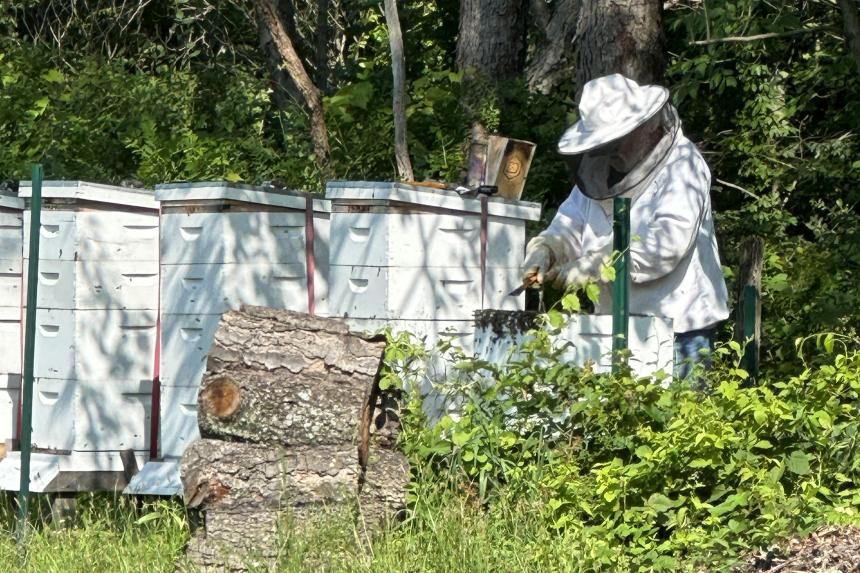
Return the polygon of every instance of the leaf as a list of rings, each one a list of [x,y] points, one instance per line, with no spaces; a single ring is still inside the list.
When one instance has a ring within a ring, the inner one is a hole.
[[[225,175],[225,179],[230,182],[238,182],[243,180],[242,176],[237,173],[233,172],[229,172],[229,173]]]
[[[616,272],[613,266],[603,264],[600,269],[600,276],[604,282],[611,282],[615,280],[616,276]]]
[[[759,440],[754,446],[755,448],[762,449],[770,449],[773,447],[771,443],[767,440]]]
[[[452,441],[455,446],[462,446],[466,444],[470,440],[471,436],[471,432],[464,431],[460,430],[454,430],[452,437]]]
[[[564,323],[564,317],[561,313],[556,310],[549,310],[547,313],[547,318],[550,325],[554,328],[560,328]]]
[[[810,457],[804,452],[796,449],[790,456],[787,462],[787,469],[793,473],[800,475],[806,475],[810,473]]]
[[[561,301],[561,305],[564,310],[571,312],[579,312],[581,309],[581,305],[578,296],[575,292],[571,292],[563,296]]]
[[[155,520],[159,519],[164,516],[160,512],[156,511],[155,512],[149,513],[141,517],[137,520],[135,522],[136,525],[142,525]]]
[[[708,467],[712,466],[712,462],[706,459],[700,458],[696,458],[690,462],[689,467],[694,468],[701,468]]]
[[[832,429],[832,418],[825,410],[819,410],[814,413],[815,418],[818,423],[823,429],[828,430]]]
[[[61,71],[57,69],[52,69],[41,75],[42,79],[48,82],[55,83],[61,83],[65,81],[65,77]]]
[[[664,513],[680,504],[680,502],[671,500],[669,497],[659,493],[654,493],[647,499],[646,505],[659,513]]]
[[[593,303],[597,304],[599,300],[600,291],[600,287],[596,283],[590,282],[585,286],[585,293],[587,298]]]
[[[646,459],[651,457],[653,451],[648,445],[643,445],[636,448],[635,452],[638,457],[642,459]]]

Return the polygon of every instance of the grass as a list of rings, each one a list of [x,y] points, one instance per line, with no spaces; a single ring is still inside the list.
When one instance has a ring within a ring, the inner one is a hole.
[[[49,573],[134,572],[173,572],[187,540],[189,530],[184,508],[180,501],[162,500],[144,502],[125,497],[98,494],[78,496],[78,514],[66,526],[51,523],[47,497],[34,496],[27,539],[27,550],[24,559],[19,555],[15,539],[15,509],[10,496],[0,504],[0,559],[5,571]]]
[[[349,512],[331,510],[307,520],[285,518],[278,570],[286,573],[325,572],[441,572],[575,572],[588,570],[588,551],[595,549],[575,533],[556,534],[547,530],[532,507],[501,505],[488,512],[475,507],[467,500],[448,495],[441,495],[425,505],[429,510],[396,526],[387,528],[372,536],[356,524]],[[18,554],[14,536],[15,514],[9,498],[0,506],[0,559],[5,571],[50,573],[101,572],[168,572],[193,570],[183,559],[183,548],[189,537],[188,518],[181,503],[172,499],[145,502],[101,494],[79,496],[77,517],[67,525],[51,524],[46,498],[35,499],[26,559],[22,562]]]

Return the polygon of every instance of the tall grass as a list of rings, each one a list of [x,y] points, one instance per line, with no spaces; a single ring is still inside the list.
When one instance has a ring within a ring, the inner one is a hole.
[[[371,533],[347,511],[334,509],[309,518],[285,517],[277,571],[288,573],[323,572],[330,573],[412,572],[423,573],[467,571],[471,573],[522,572],[575,572],[596,570],[589,566],[597,549],[583,532],[554,533],[539,519],[537,508],[524,501],[515,505],[501,503],[488,510],[477,506],[468,498],[444,492],[422,502],[422,509],[404,521]],[[194,571],[181,555],[189,536],[188,518],[180,501],[172,500],[143,501],[100,494],[79,496],[77,514],[69,523],[52,523],[46,498],[35,499],[25,558],[22,562],[14,541],[15,515],[11,497],[0,503],[0,559],[5,571],[49,573]],[[625,570],[624,562],[619,561],[618,570]]]
[[[0,504],[0,558],[4,571],[49,573],[136,572],[173,572],[188,537],[188,524],[183,505],[175,500],[142,501],[126,497],[103,494],[88,494],[77,497],[77,515],[62,524],[50,519],[49,500],[44,496],[34,496],[26,543],[26,554],[19,553],[15,540],[15,509],[12,495],[6,496]]]

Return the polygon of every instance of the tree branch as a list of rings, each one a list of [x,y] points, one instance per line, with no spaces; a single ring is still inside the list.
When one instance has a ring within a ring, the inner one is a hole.
[[[789,37],[803,34],[819,32],[830,28],[826,26],[821,26],[817,27],[807,28],[783,32],[777,32],[746,36],[740,36],[717,38],[690,42],[691,45],[709,45],[723,43],[745,43],[775,38]]]
[[[310,127],[314,150],[318,166],[325,172],[329,167],[330,148],[324,114],[320,93],[310,78],[279,16],[276,8],[271,0],[255,0],[255,5],[260,26],[265,26],[269,31],[286,69],[299,91],[310,113]]]

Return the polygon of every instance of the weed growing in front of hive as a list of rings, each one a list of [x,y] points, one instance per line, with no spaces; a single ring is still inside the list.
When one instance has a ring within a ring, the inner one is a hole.
[[[398,383],[411,391],[401,443],[413,463],[412,521],[434,523],[441,490],[489,516],[525,506],[532,526],[535,519],[557,540],[578,538],[579,570],[615,569],[621,558],[630,570],[673,571],[689,567],[725,568],[748,551],[824,523],[858,522],[860,503],[860,458],[857,453],[860,399],[860,358],[855,341],[825,336],[808,339],[799,350],[817,344],[817,360],[796,375],[780,379],[761,378],[753,384],[739,365],[742,348],[734,342],[717,349],[715,370],[702,374],[709,393],[694,392],[684,381],[637,379],[629,373],[613,376],[559,361],[563,349],[552,343],[549,334],[560,325],[558,316],[549,314],[544,328],[535,331],[518,347],[516,355],[504,366],[461,355],[442,345],[449,361],[424,360],[445,377],[435,381],[443,400],[430,403],[415,390],[428,385],[428,377],[401,345],[396,358],[411,365]]]

